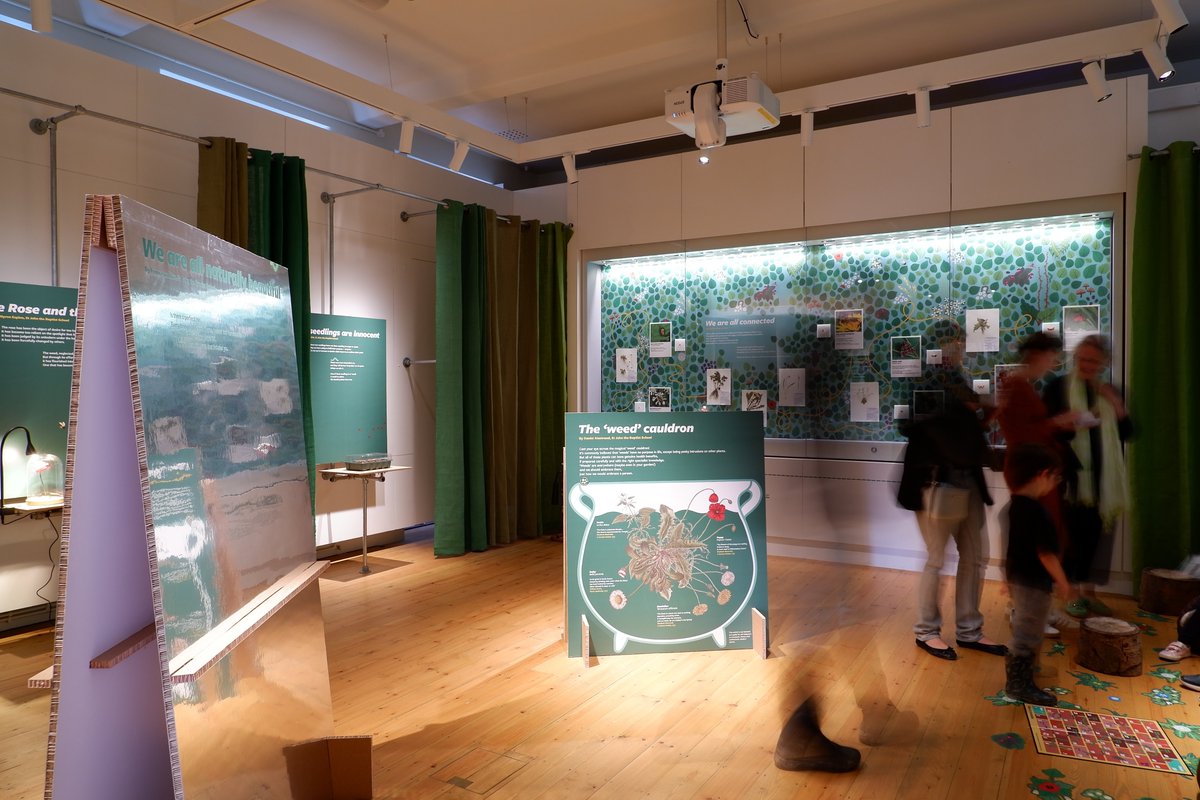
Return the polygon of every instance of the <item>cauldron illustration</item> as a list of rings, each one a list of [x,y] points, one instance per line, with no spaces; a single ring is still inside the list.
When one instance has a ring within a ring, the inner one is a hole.
[[[746,610],[761,570],[746,519],[762,500],[761,485],[750,478],[718,481],[610,482],[576,483],[567,493],[571,511],[587,522],[575,564],[569,565],[569,580],[574,580],[591,615],[613,633],[613,652],[622,653],[630,640],[653,645],[671,645],[710,637],[719,648],[727,646],[727,627]]]

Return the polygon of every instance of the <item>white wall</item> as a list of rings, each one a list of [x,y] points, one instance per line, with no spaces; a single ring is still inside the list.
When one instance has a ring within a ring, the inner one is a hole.
[[[231,136],[254,147],[301,156],[309,166],[423,195],[483,203],[503,213],[512,213],[513,194],[175,81],[8,25],[0,25],[0,86],[10,89],[196,137]],[[402,223],[399,213],[431,210],[432,205],[381,192],[368,192],[334,202],[334,313],[386,319],[388,332],[388,448],[400,461],[416,467],[372,488],[367,531],[376,535],[432,519],[433,367],[426,365],[404,372],[402,357],[433,358],[434,218],[428,215]],[[84,193],[121,193],[188,222],[195,222],[197,144],[85,116],[63,121],[58,130],[60,286],[78,287]],[[49,139],[30,132],[29,120],[59,115],[63,109],[0,94],[0,281],[50,284]],[[0,541],[0,628],[5,612],[42,603],[34,592],[49,576],[50,560],[45,553],[55,534],[46,521],[26,521],[6,526]],[[328,207],[320,201],[321,192],[346,192],[356,185],[308,172],[312,310],[329,312]],[[341,542],[352,552],[361,531],[361,489],[357,481],[318,485],[317,543]],[[553,192],[530,194],[531,208],[544,209]],[[57,580],[41,593],[53,598]],[[6,428],[21,422],[0,420]]]
[[[839,233],[866,233],[1081,210],[1094,205],[1115,211],[1126,227],[1119,232],[1113,275],[1125,275],[1125,231],[1132,230],[1133,218],[1121,215],[1124,195],[1135,190],[1126,154],[1138,152],[1147,139],[1147,89],[1144,77],[1111,82],[1115,94],[1105,103],[1096,103],[1085,86],[935,111],[931,127],[920,129],[911,115],[816,131],[807,149],[793,136],[726,146],[711,152],[712,162],[701,167],[694,152],[580,171],[579,184],[568,197],[569,215],[576,227],[569,284],[570,409],[598,411],[598,322],[593,316],[595,279],[586,262],[597,257],[692,250],[744,242],[794,241]],[[770,552],[907,569],[921,569],[923,549],[912,515],[896,510],[894,467],[869,459],[794,456],[768,442],[768,541]],[[1113,589],[1129,591],[1129,552],[1121,540]],[[995,513],[988,517],[993,566],[998,560],[998,532]],[[1119,342],[1125,331],[1122,323],[1115,332]],[[828,498],[853,498],[839,505]]]

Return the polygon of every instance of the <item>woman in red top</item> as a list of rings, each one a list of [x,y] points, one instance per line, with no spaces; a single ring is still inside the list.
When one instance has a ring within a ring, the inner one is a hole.
[[[1052,417],[1039,394],[1034,388],[1033,383],[1043,378],[1057,365],[1062,348],[1061,339],[1039,332],[1024,339],[1017,348],[1022,361],[1017,368],[1006,372],[998,389],[999,405],[997,418],[1006,446],[1006,452],[1011,452],[1022,444],[1040,444],[1063,457],[1062,441],[1057,434],[1075,429],[1079,412],[1069,410]],[[1060,557],[1066,549],[1066,530],[1063,520],[1059,492],[1051,492],[1043,497],[1042,501],[1059,531]],[[1006,458],[1005,477],[1010,491],[1020,487],[1014,486]]]

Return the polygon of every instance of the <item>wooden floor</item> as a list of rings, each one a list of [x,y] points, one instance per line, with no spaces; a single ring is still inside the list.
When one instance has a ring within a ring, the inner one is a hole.
[[[955,663],[935,659],[915,648],[911,631],[916,574],[777,558],[769,559],[771,657],[764,662],[748,651],[605,657],[591,662],[567,658],[562,640],[562,544],[547,539],[451,559],[434,559],[428,539],[371,553],[377,571],[360,577],[356,561],[334,565],[321,581],[337,734],[373,734],[375,796],[382,798],[815,798],[1000,798],[1039,797],[1196,798],[1195,778],[1037,754],[1022,706],[993,704],[1003,684],[1003,659],[965,650]],[[1180,686],[1169,673],[1148,674],[1163,665],[1183,673],[1200,672],[1200,659],[1166,666],[1153,653],[1174,638],[1174,622],[1139,617],[1132,599],[1113,599],[1118,615],[1148,626],[1142,675],[1131,678],[1101,676],[1115,685],[1096,691],[1079,678],[1088,673],[1073,662],[1077,633],[1066,632],[1064,653],[1043,656],[1043,684],[1066,688],[1062,698],[1092,711],[1200,725],[1199,695],[1182,689],[1178,705],[1158,706],[1148,693]],[[25,688],[25,680],[50,662],[52,633],[46,630],[0,639],[0,799],[41,797],[49,694]],[[863,767],[851,775],[786,773],[772,766],[772,751],[783,719],[810,689],[822,697],[824,729],[834,740],[862,748]],[[989,582],[985,591],[986,632],[1002,641],[1008,634],[1000,585]],[[1200,753],[1200,741],[1169,730],[1171,742],[1184,754]],[[1009,732],[1021,737],[1023,749],[1002,748],[992,737]],[[1073,786],[1072,794],[1052,794],[1053,781]]]

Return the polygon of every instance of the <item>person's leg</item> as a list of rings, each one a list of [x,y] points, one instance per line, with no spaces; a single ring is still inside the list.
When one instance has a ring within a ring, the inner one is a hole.
[[[945,522],[932,518],[926,510],[916,512],[917,522],[927,550],[927,560],[918,585],[917,610],[917,621],[913,629],[917,640],[923,642],[941,638],[940,584],[946,546],[950,533],[950,527]]]
[[[954,527],[953,535],[958,551],[958,566],[955,585],[956,637],[958,641],[976,642],[983,638],[983,616],[979,608],[982,596],[983,576],[987,559],[987,542],[984,528],[985,514],[983,502],[977,488],[971,487],[969,496],[967,517]]]
[[[1015,609],[1013,631],[1009,654],[1006,658],[1006,677],[1005,694],[1011,698],[1026,703],[1048,706],[1057,705],[1057,699],[1054,695],[1040,690],[1033,681],[1033,671],[1039,649],[1043,640],[1042,635],[1050,607],[1051,595],[1046,591],[1014,584],[1010,586]]]

